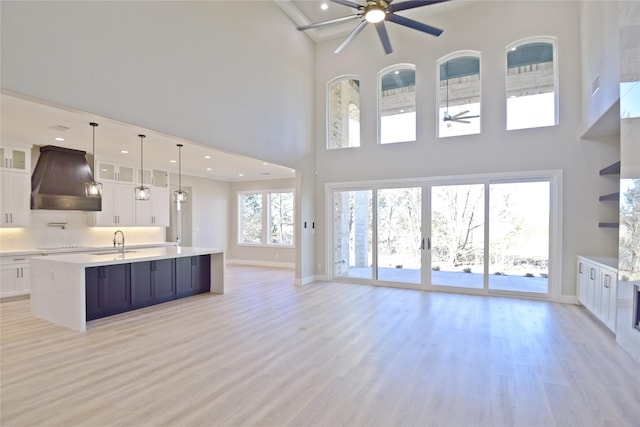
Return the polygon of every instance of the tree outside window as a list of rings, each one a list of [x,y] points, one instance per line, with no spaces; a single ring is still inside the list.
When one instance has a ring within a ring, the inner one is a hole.
[[[238,194],[239,210],[239,244],[262,245],[294,246],[294,196],[293,191],[262,191],[260,192],[244,192]]]

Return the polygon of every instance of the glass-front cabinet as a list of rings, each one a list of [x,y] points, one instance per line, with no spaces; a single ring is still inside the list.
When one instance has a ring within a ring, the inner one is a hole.
[[[135,179],[135,169],[133,166],[121,165],[112,162],[102,161],[98,161],[98,171],[97,175],[99,180],[105,180],[123,182],[134,183]]]
[[[0,167],[17,171],[30,172],[30,155],[29,150],[21,148],[17,148],[2,146],[4,147],[0,147],[0,158],[1,162]]]

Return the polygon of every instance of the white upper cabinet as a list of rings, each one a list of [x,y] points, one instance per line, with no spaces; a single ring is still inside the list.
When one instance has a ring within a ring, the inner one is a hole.
[[[170,207],[169,192],[169,188],[157,187],[151,188],[149,200],[136,200],[135,203],[136,225],[141,226],[156,226],[169,227],[169,211]]]
[[[0,191],[0,207],[1,213],[0,226],[5,227],[24,227],[29,225],[30,221],[30,204],[31,184],[30,175],[26,173],[18,172],[11,170],[2,170],[0,173],[1,180]]]
[[[2,162],[0,167],[20,172],[29,173],[31,172],[30,163],[30,151],[26,149],[2,146],[0,149],[0,157]]]
[[[106,161],[98,161],[97,164],[98,174],[97,172],[98,181],[113,181],[131,183],[135,183],[135,167],[127,165],[122,165]]]
[[[102,211],[93,213],[93,226],[135,226],[134,188],[134,184],[125,184],[113,182],[103,182],[102,205]]]

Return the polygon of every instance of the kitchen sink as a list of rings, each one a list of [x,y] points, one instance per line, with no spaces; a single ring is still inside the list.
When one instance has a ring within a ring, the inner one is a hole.
[[[108,251],[91,253],[91,255],[114,255],[118,254],[121,255],[123,251],[119,250],[114,250],[112,251]],[[138,251],[131,250],[127,250],[126,249],[125,254],[135,253]]]

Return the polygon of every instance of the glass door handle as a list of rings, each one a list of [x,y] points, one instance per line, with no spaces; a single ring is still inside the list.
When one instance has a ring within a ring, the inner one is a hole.
[[[425,249],[425,240],[426,239],[422,238],[420,249],[423,250]],[[427,238],[427,249],[430,250],[431,248],[430,238]]]
[[[422,238],[420,249],[423,250],[425,249],[425,240],[426,239]]]

